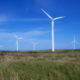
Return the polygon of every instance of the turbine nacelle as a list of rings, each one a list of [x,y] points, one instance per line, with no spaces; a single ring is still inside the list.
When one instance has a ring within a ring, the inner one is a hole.
[[[20,39],[24,39],[22,38],[17,38]]]
[[[78,44],[80,44],[76,41],[72,41],[71,43],[76,42]]]
[[[54,19],[51,19],[50,22],[54,21]]]
[[[33,45],[37,44],[38,43],[34,43]]]
[[[30,42],[34,45],[38,43],[33,43],[32,41]]]

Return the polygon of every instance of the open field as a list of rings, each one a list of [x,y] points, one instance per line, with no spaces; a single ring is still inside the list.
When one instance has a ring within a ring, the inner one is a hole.
[[[50,51],[52,50],[45,50],[43,51],[17,51],[19,52],[15,51],[0,51],[0,80],[80,80],[80,50],[56,50],[53,54],[53,52]]]

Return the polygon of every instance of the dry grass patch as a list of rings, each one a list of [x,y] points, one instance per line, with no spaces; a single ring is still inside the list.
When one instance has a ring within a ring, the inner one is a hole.
[[[0,51],[0,80],[80,80],[80,50],[57,50],[53,53],[52,54],[51,50],[46,50],[42,51],[18,51],[20,52],[12,51],[14,52],[8,51]]]

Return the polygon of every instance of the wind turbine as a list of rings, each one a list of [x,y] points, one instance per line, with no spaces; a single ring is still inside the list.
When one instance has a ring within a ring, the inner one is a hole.
[[[42,9],[41,10],[51,19],[52,27],[52,50],[54,53],[54,20],[55,20],[65,17],[65,16],[58,17],[53,19],[51,16]]]
[[[33,45],[33,50],[35,50],[35,45],[38,43],[34,43],[31,41]]]
[[[74,35],[74,40],[70,43],[74,43],[74,50],[75,48],[75,43],[79,43],[75,40],[75,36]]]
[[[17,39],[16,43],[17,45],[17,52],[18,50],[18,39],[24,39],[22,38],[18,38],[13,32],[14,35]]]

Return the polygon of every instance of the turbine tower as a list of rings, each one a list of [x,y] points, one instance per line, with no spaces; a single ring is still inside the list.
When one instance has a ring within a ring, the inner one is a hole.
[[[41,10],[51,19],[52,29],[52,52],[54,52],[54,20],[55,20],[65,17],[65,16],[58,17],[53,19],[51,16],[42,9]]]
[[[75,43],[79,43],[75,40],[75,36],[74,35],[74,40],[71,42],[74,43],[74,50],[75,48]]]
[[[38,43],[34,43],[31,41],[33,45],[33,50],[35,50],[35,45]]]
[[[18,39],[24,39],[22,38],[18,38],[13,32],[14,35],[17,39],[16,43],[17,45],[17,52],[18,50]]]

